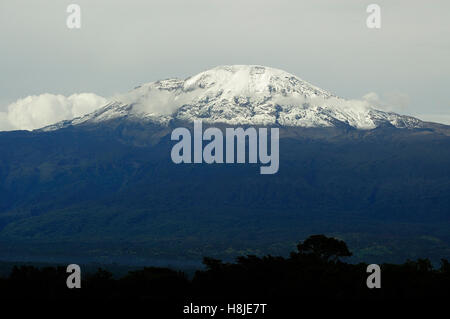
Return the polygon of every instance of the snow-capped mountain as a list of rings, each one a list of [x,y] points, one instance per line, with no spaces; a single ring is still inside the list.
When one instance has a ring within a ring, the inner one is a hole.
[[[319,225],[325,233],[336,230],[355,238],[355,228],[365,241],[401,241],[405,232],[414,237],[448,234],[450,198],[450,126],[424,122],[408,117],[376,110],[365,102],[344,100],[283,71],[257,66],[232,66],[215,68],[185,80],[173,79],[146,84],[129,92],[90,114],[36,131],[12,131],[0,133],[0,241],[26,243],[23,251],[70,251],[83,245],[85,254],[114,246],[108,256],[121,256],[125,252],[140,262],[145,258],[179,256],[219,255],[216,251],[228,252],[237,243],[244,243],[256,252],[282,240],[289,248],[300,234],[317,233]],[[171,158],[174,142],[171,135],[175,127],[193,128],[186,121],[200,119],[222,129],[233,126],[244,127],[249,124],[279,127],[279,172],[262,178],[259,165],[223,164],[176,165]],[[434,250],[447,255],[450,243],[438,242]],[[422,127],[426,129],[392,129],[392,125],[399,127]],[[417,228],[418,221],[422,224],[427,232]],[[400,237],[385,236],[397,232]],[[426,240],[424,251],[430,248]]]
[[[200,119],[208,123],[224,123],[232,125],[273,125],[305,127],[331,127],[345,124],[358,129],[371,129],[385,125],[391,125],[400,128],[409,128],[422,127],[424,123],[415,118],[378,110],[364,101],[353,101],[342,99],[299,78],[282,70],[261,66],[233,65],[235,66],[220,66],[185,79],[170,79],[144,84],[121,96],[97,111],[71,121],[67,121],[45,128],[45,130],[51,130],[71,125],[97,123],[113,119],[122,118],[129,120],[148,121],[167,125],[172,120],[194,121]]]

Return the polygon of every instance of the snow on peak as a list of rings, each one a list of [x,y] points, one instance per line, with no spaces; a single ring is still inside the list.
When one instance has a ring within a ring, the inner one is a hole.
[[[329,93],[308,83],[293,75],[278,69],[261,66],[234,65],[232,66],[220,66],[204,72],[189,78],[184,82],[184,89],[188,91],[200,88],[208,91],[223,92],[227,96],[248,96],[252,97],[256,95],[269,96],[275,94],[299,94],[307,96],[316,96],[320,95],[327,96],[332,96]]]
[[[81,118],[73,120],[70,124],[95,123],[116,118],[126,118],[130,120],[145,120],[166,124],[175,119],[189,121],[200,120],[211,123],[224,123],[232,125],[271,125],[313,127],[330,127],[346,124],[359,129],[368,129],[387,124],[399,127],[418,127],[421,122],[414,118],[378,110],[369,105],[367,101],[351,101],[339,98],[287,72],[270,67],[247,65],[234,65],[230,66],[219,66],[183,80],[171,79],[153,82],[142,85],[127,93],[117,97],[115,101],[96,111]]]

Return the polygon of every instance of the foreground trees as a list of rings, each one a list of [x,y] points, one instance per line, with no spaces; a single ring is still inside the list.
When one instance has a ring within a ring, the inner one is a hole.
[[[149,267],[130,272],[122,278],[116,278],[106,270],[100,269],[95,274],[85,275],[82,279],[82,289],[69,290],[65,283],[67,275],[64,267],[49,267],[40,269],[31,266],[15,267],[8,278],[0,279],[0,298],[65,299],[140,299],[169,302],[181,305],[190,300],[202,300],[229,301],[234,300],[283,301],[300,298],[366,299],[415,298],[450,298],[450,263],[443,258],[440,268],[435,269],[428,259],[412,260],[400,265],[386,264],[381,265],[383,280],[381,289],[368,289],[366,285],[366,264],[352,264],[342,261],[351,254],[344,241],[320,235],[315,235],[298,244],[296,252],[292,252],[288,258],[269,256],[239,256],[235,263],[227,263],[211,258],[204,258],[205,269],[197,271],[192,279],[188,279],[185,273],[164,268]]]

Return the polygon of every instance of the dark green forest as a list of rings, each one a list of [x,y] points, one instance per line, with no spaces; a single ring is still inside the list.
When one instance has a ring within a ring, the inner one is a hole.
[[[200,260],[204,255],[229,261],[239,255],[287,255],[295,246],[298,240],[320,233],[344,239],[353,250],[352,262],[384,262],[397,263],[426,256],[434,263],[450,256],[450,223],[448,215],[450,204],[450,133],[437,128],[410,130],[390,128],[362,131],[349,128],[323,129],[284,128],[280,130],[280,171],[276,175],[260,177],[258,164],[238,165],[176,165],[169,159],[173,143],[170,139],[170,127],[117,122],[103,126],[68,128],[50,132],[1,132],[0,138],[0,257],[6,260],[45,260],[58,257],[94,259],[101,263],[132,261],[142,258]]]

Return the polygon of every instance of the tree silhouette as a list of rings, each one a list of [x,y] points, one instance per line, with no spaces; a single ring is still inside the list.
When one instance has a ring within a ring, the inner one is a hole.
[[[204,257],[202,262],[206,267],[209,270],[215,271],[216,270],[220,270],[223,266],[223,264],[221,260],[208,257]]]
[[[440,271],[443,273],[450,274],[450,262],[446,259],[441,259],[441,266]]]
[[[367,271],[367,263],[352,264],[341,261],[338,258],[352,256],[346,244],[340,240],[322,235],[313,235],[297,245],[298,252],[291,252],[290,258],[279,256],[260,256],[250,255],[237,257],[235,262],[223,262],[218,259],[205,257],[203,261],[205,268],[196,271],[191,279],[183,272],[167,268],[147,267],[130,271],[125,276],[118,278],[100,267],[96,273],[87,273],[83,278],[82,289],[68,289],[66,285],[67,274],[65,267],[45,267],[41,268],[30,266],[13,267],[9,277],[0,278],[0,300],[18,299],[77,300],[95,300],[99,299],[114,300],[143,300],[151,303],[152,311],[158,308],[166,314],[171,308],[175,313],[172,317],[179,315],[179,308],[192,300],[200,302],[221,302],[231,300],[265,300],[286,307],[298,307],[297,300],[324,300],[328,298],[342,300],[414,299],[423,298],[448,300],[450,293],[450,262],[442,258],[440,269],[435,269],[429,259],[419,259],[401,264],[381,264],[384,285],[381,289],[368,289],[366,285]]]
[[[320,259],[326,262],[332,261],[336,262],[340,257],[348,257],[352,255],[344,241],[322,235],[312,235],[306,239],[303,243],[301,241],[297,246],[299,255],[311,255]]]

